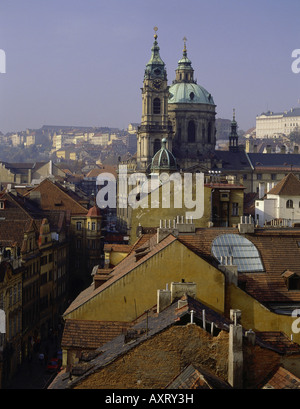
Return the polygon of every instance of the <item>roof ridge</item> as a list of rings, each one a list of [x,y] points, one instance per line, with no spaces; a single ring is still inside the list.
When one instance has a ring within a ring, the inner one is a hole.
[[[96,289],[90,292],[93,287],[93,283],[86,289],[82,293],[87,292],[80,301],[79,305],[71,306],[74,302],[76,305],[76,298],[73,302],[63,314],[63,316],[67,316],[71,313],[90,300],[98,295],[102,291],[106,290],[110,285],[114,283],[128,274],[138,266],[145,262],[147,260],[155,255],[164,248],[168,246],[178,239],[170,233],[169,235],[162,240],[157,245],[153,246],[147,254],[136,262],[133,266],[129,266],[126,264],[124,269],[123,269],[115,275],[113,274],[110,279]],[[123,258],[112,270],[113,271],[120,268],[120,264],[121,265],[128,262],[128,259],[135,257],[133,250]],[[81,296],[79,294],[78,298]]]
[[[68,194],[67,189],[65,192],[63,186],[60,186],[63,188],[59,188],[61,187],[57,185],[57,181],[56,183],[54,183],[47,178],[45,178],[42,182],[24,195],[24,196],[28,196],[28,194],[30,198],[30,192],[35,191],[43,184],[47,183],[47,182],[51,184],[57,189],[70,199],[77,205],[78,205],[88,213],[88,209],[87,209],[78,202],[70,195]]]
[[[9,193],[9,192],[4,193],[9,196],[20,209],[30,218],[30,220],[34,221],[35,220],[25,208],[21,206],[21,204],[13,197],[14,195]]]
[[[290,172],[270,190],[267,194],[273,194],[277,195],[284,194],[286,189],[293,183],[295,183],[297,188],[298,186],[300,191],[300,180],[293,174],[295,173]],[[297,192],[296,192],[292,195],[297,195]]]

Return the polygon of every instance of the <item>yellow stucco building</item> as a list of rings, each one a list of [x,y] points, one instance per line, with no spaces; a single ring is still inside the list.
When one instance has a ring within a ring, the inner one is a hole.
[[[296,319],[288,308],[296,308],[299,303],[299,292],[292,289],[282,275],[282,270],[289,268],[298,273],[294,260],[300,250],[294,246],[293,259],[284,262],[281,255],[273,249],[282,246],[282,241],[286,239],[286,245],[290,247],[300,236],[299,232],[292,239],[289,232],[283,233],[283,239],[273,230],[262,231],[254,229],[254,224],[248,221],[241,222],[237,228],[196,228],[192,223],[179,223],[171,228],[158,228],[156,233],[142,234],[134,245],[128,247],[129,253],[124,256],[124,248],[122,259],[107,275],[106,279],[101,285],[97,285],[97,275],[102,273],[100,269],[94,276],[94,284],[81,293],[65,312],[64,319],[74,321],[120,322],[129,323],[157,304],[157,290],[167,289],[177,283],[195,284],[195,298],[208,307],[228,318],[231,309],[242,310],[242,324],[245,329],[257,332],[270,332],[283,333],[295,342],[300,344],[300,337],[297,331]],[[251,252],[258,250],[256,262],[261,266],[261,271],[253,263],[253,259],[246,254],[243,263],[251,263],[249,272],[243,271],[243,264],[237,265],[226,257],[220,261],[216,258],[215,247],[220,247],[219,238],[236,240],[236,248],[248,248]],[[269,290],[273,284],[276,288],[276,293]],[[65,365],[67,362],[67,354],[65,354]],[[272,249],[268,245],[272,241]]]

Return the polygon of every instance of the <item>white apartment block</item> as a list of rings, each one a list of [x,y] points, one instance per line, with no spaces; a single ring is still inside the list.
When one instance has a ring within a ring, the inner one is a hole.
[[[266,195],[264,189],[264,183],[260,184],[259,197],[255,202],[255,218],[256,224],[262,227],[269,222],[275,226],[280,223],[282,226],[291,227],[295,223],[300,223],[300,181],[294,174],[290,173],[282,179],[277,185],[272,184],[268,184]]]
[[[278,113],[276,113],[269,111],[260,115],[256,117],[256,138],[275,138],[284,135],[288,136],[291,132],[296,131],[300,131],[300,108],[292,108],[291,110]]]

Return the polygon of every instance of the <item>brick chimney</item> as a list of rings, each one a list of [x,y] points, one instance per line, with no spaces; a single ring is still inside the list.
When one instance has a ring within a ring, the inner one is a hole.
[[[233,388],[238,389],[243,388],[243,336],[242,325],[240,324],[241,314],[241,310],[231,309],[230,312],[230,318],[233,322],[233,324],[230,324],[229,337],[229,342],[228,365],[228,382]]]

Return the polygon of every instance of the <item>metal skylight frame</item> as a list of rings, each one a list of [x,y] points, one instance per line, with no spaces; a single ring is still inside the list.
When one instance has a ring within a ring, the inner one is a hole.
[[[245,237],[235,234],[222,234],[214,239],[212,246],[212,253],[215,258],[220,262],[222,256],[232,256],[232,264],[237,265],[238,269],[238,272],[260,272],[264,271],[263,264],[259,253],[255,245]]]

